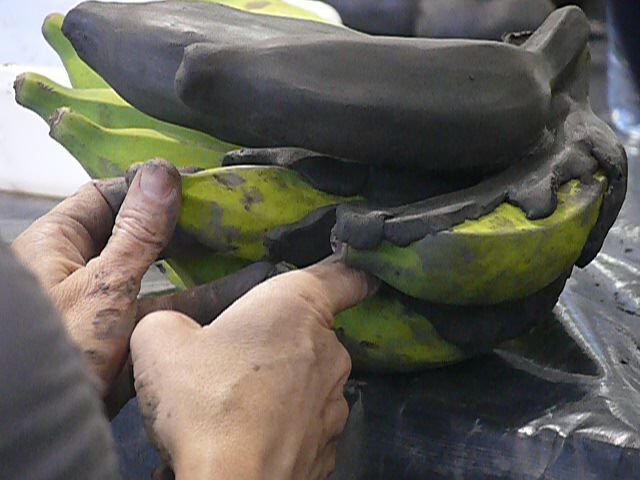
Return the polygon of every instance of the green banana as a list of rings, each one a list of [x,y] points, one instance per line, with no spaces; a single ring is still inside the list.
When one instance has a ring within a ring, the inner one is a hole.
[[[222,254],[254,261],[268,257],[270,252],[267,240],[270,234],[286,226],[302,222],[315,213],[356,198],[343,197],[329,194],[313,188],[298,173],[285,168],[269,166],[234,166],[207,170],[183,177],[183,199],[179,227],[203,244]],[[329,245],[329,231],[323,231],[322,241]],[[312,257],[315,252],[308,252]]]
[[[201,247],[176,254],[161,262],[161,267],[170,282],[180,289],[185,289],[211,282],[240,270],[250,264],[251,262],[237,258],[217,254],[212,250]]]
[[[334,328],[339,339],[350,353],[354,369],[381,372],[416,370],[420,368],[440,366],[460,361],[468,357],[461,349],[443,339],[428,319],[416,312],[410,310],[397,299],[387,295],[378,294],[357,306],[339,314],[335,319]]]
[[[361,250],[348,245],[342,246],[348,264],[367,270],[406,294],[420,299],[457,305],[493,304],[524,297],[540,290],[573,264],[580,255],[591,230],[596,223],[607,182],[605,175],[597,173],[592,183],[586,184],[573,180],[561,186],[558,191],[558,203],[553,215],[537,220],[527,220],[523,210],[504,202],[490,213],[475,220],[468,220],[452,228],[434,233],[404,247],[383,241],[377,249]]]
[[[113,129],[103,127],[68,108],[59,108],[50,120],[50,136],[56,140],[70,152],[93,178],[104,178],[123,175],[132,164],[145,161],[157,157],[162,157],[179,167],[192,167],[209,168],[220,164],[225,151],[206,148],[195,144],[181,141],[154,130],[141,128]]]
[[[62,24],[65,17],[61,14],[55,13],[47,16],[44,21],[41,30],[44,37],[48,44],[53,48],[60,58],[66,70],[72,85],[75,88],[111,88],[106,81],[105,81],[83,61],[78,56],[72,45],[62,32]]]
[[[131,106],[122,99],[111,88],[89,89],[70,89],[36,73],[28,72],[17,77],[14,86],[16,102],[24,107],[33,111],[47,122],[58,108],[67,107],[99,125],[108,128],[138,128],[151,129],[185,143],[190,143],[208,148],[220,152],[227,152],[238,147],[233,146],[201,132],[160,121],[141,112]]]

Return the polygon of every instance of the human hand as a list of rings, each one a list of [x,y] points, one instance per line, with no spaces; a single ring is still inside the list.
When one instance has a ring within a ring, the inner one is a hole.
[[[173,467],[177,478],[305,479],[325,479],[335,466],[336,440],[347,420],[348,406],[342,391],[351,369],[350,357],[331,329],[335,314],[360,302],[371,292],[369,276],[335,261],[326,261],[306,269],[290,272],[264,282],[239,299],[209,326],[201,327],[186,316],[173,312],[156,312],[142,319],[131,337],[131,350],[139,404],[152,439]]]
[[[145,314],[158,309],[177,309],[200,321],[210,321],[225,307],[269,274],[271,266],[265,262],[256,264],[226,279],[178,294],[138,299],[142,277],[170,240],[177,222],[181,198],[181,181],[178,171],[165,161],[146,162],[137,172],[128,190],[124,178],[89,183],[37,221],[12,244],[13,249],[22,262],[33,271],[62,314],[69,334],[86,356],[92,368],[102,381],[105,395],[109,392],[128,355],[129,338],[137,320]]]

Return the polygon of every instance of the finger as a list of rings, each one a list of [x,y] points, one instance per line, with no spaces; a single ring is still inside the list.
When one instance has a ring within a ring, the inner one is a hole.
[[[330,330],[328,331],[334,338],[333,347],[330,349],[331,353],[331,361],[334,367],[333,369],[335,382],[332,385],[329,391],[328,398],[334,400],[343,397],[343,391],[351,373],[352,365],[351,357],[346,349],[337,339],[334,332]]]
[[[144,164],[139,170],[132,183],[116,219],[111,237],[99,257],[88,265],[99,274],[106,272],[116,272],[121,279],[128,279],[139,285],[143,275],[169,241],[177,223],[181,199],[181,182],[179,173],[171,164],[163,160],[153,160]]]
[[[124,185],[124,179],[115,179],[90,183],[83,186],[77,193],[58,204],[53,210],[38,220],[13,242],[12,248],[21,259],[40,279],[47,289],[59,283],[97,254],[104,247],[113,226],[115,214],[102,192],[114,190]]]
[[[168,295],[146,297],[138,301],[138,319],[154,311],[163,310],[170,310],[177,311],[189,316],[202,326],[209,323],[239,298],[271,275],[275,267],[272,263],[265,262],[257,262],[239,271],[213,282],[190,289],[186,291]]]
[[[309,479],[316,480],[326,480],[336,468],[337,440],[333,440],[326,444],[319,452],[309,477]]]
[[[325,261],[304,269],[286,273],[264,283],[260,290],[256,289],[256,293],[268,297],[272,295],[295,301],[302,301],[309,307],[317,309],[320,313],[318,317],[326,327],[331,327],[335,315],[358,304],[375,292],[379,283],[375,278],[362,271],[353,269],[348,267],[334,257],[331,257]]]
[[[349,411],[348,403],[343,395],[342,395],[337,399],[330,400],[327,404],[323,413],[323,441],[327,442],[327,443],[337,439],[343,431],[348,419]]]
[[[201,328],[197,323],[187,316],[181,313],[168,311],[158,311],[148,315],[141,320],[134,330],[130,340],[131,356],[134,367],[134,373],[137,381],[139,371],[160,359],[166,358],[167,354],[178,350],[185,341],[189,341],[193,334]]]
[[[103,399],[106,409],[106,413],[109,419],[113,419],[130,399],[135,396],[135,391],[133,379],[133,365],[130,357],[129,357],[123,368],[115,379],[110,389],[104,397]]]

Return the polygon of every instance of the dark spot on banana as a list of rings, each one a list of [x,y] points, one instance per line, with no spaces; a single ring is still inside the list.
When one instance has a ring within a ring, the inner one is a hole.
[[[222,185],[230,189],[240,186],[246,182],[242,177],[236,174],[232,173],[217,173],[212,175],[215,180]]]
[[[251,187],[243,192],[243,196],[241,201],[243,206],[246,211],[250,211],[252,206],[263,201],[263,197],[260,191],[256,187]]]
[[[379,346],[372,342],[371,342],[363,340],[358,343],[364,348],[371,349],[378,349],[379,347]]]

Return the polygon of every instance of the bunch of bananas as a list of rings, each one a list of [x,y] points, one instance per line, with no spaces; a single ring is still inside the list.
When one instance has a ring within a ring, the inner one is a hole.
[[[553,307],[575,263],[583,267],[595,256],[620,208],[626,189],[626,156],[611,130],[591,112],[587,98],[588,70],[588,21],[577,7],[558,10],[532,35],[508,37],[508,43],[378,39],[332,24],[279,0],[257,2],[230,0],[215,2],[161,2],[141,5],[83,3],[66,17],[51,15],[44,21],[43,34],[62,59],[74,88],[66,88],[34,73],[22,74],[15,82],[16,100],[50,123],[50,135],[70,151],[94,179],[124,174],[132,164],[160,156],[179,166],[203,169],[183,176],[183,205],[178,227],[199,243],[164,262],[169,277],[179,288],[207,282],[264,258],[305,267],[338,249],[348,264],[367,270],[386,282],[377,296],[337,317],[335,331],[350,351],[356,367],[380,371],[402,371],[446,364],[488,351],[501,341],[524,334]]]

